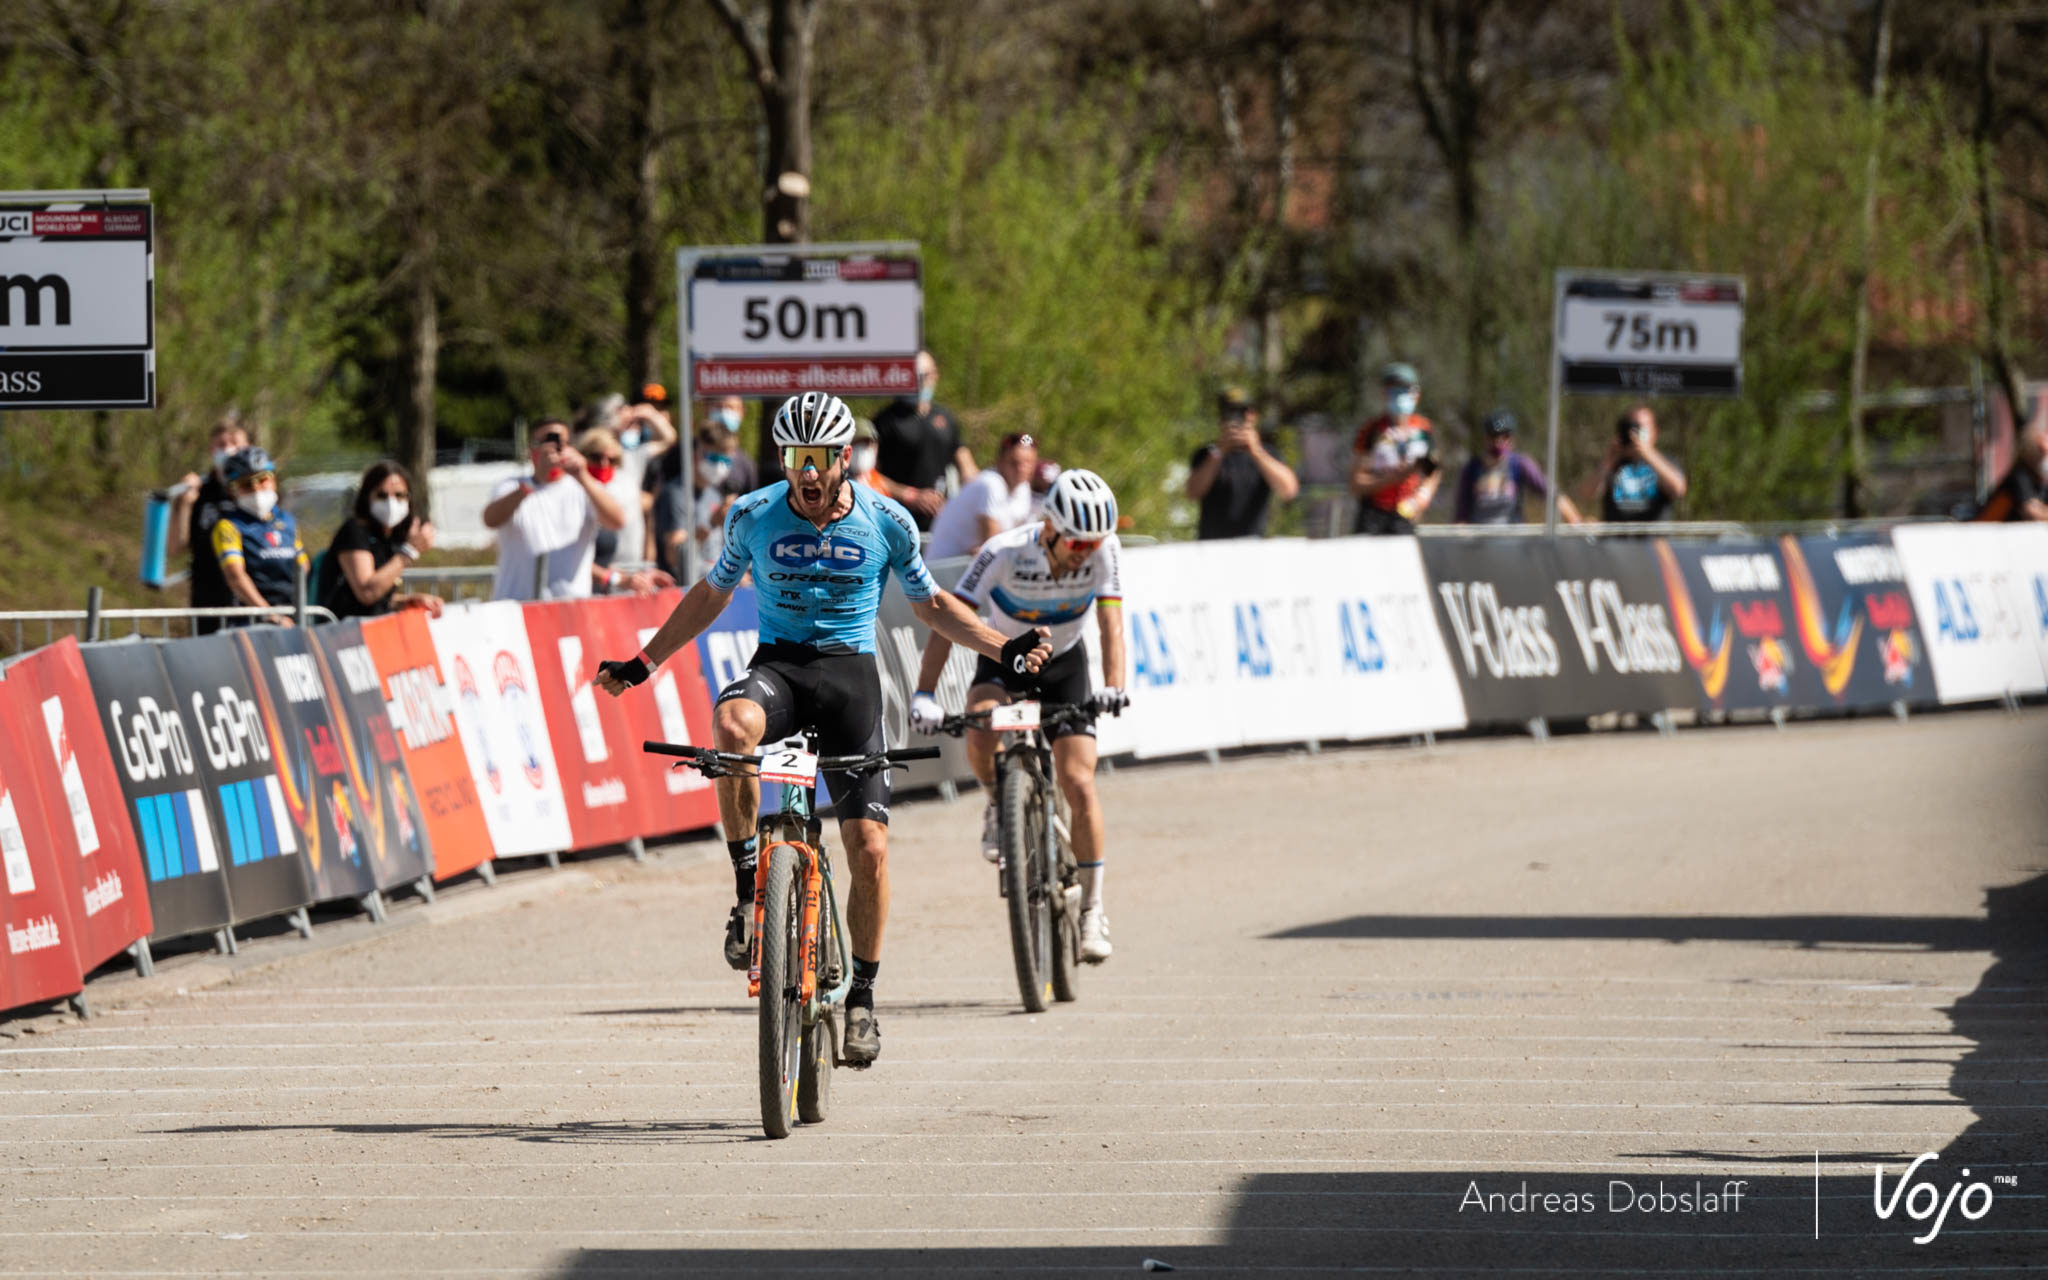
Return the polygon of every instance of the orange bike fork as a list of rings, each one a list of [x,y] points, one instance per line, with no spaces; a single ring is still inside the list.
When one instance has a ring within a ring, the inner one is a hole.
[[[754,926],[748,974],[748,993],[751,998],[760,997],[761,955],[765,918],[765,902],[770,854],[775,848],[788,847],[797,852],[802,883],[802,916],[797,958],[800,968],[800,997],[807,1003],[815,994],[816,956],[820,901],[822,893],[822,872],[815,852],[800,842],[784,841],[773,843],[760,851],[757,862],[753,911]]]

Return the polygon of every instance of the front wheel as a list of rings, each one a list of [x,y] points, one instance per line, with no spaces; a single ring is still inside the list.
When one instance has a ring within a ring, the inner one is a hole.
[[[1045,1011],[1051,998],[1052,910],[1046,891],[1047,844],[1035,778],[1025,755],[1018,753],[1005,756],[998,781],[999,826],[1004,882],[1016,974],[1025,1011],[1033,1013]]]
[[[778,1139],[788,1136],[795,1120],[803,1036],[799,980],[801,960],[798,935],[801,921],[797,851],[789,845],[779,845],[768,851],[764,914],[761,926],[761,973],[759,1001],[759,1079],[762,1122],[767,1136]]]

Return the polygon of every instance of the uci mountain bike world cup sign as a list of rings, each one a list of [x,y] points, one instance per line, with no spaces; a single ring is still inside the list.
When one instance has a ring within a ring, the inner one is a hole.
[[[699,397],[779,398],[808,391],[830,392],[845,397],[909,395],[918,389],[913,360],[922,343],[922,267],[915,244],[889,245],[822,245],[686,251],[678,257],[686,301],[685,347],[690,390]]]
[[[1741,392],[1741,344],[1744,292],[1741,278],[1664,275],[1621,275],[1562,272],[1558,284],[1556,346],[1563,392],[1573,394],[1736,396]]]
[[[154,407],[156,400],[153,316],[153,212],[146,192],[0,192],[0,409],[101,409]]]

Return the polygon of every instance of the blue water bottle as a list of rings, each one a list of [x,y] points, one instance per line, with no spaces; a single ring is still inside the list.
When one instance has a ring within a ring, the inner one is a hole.
[[[175,499],[184,492],[186,486],[181,484],[164,489],[151,491],[146,498],[144,515],[139,576],[144,585],[158,590],[170,585],[167,560],[170,523]]]

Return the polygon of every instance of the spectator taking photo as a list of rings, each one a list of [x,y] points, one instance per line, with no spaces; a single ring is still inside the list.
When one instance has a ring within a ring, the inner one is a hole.
[[[593,477],[583,454],[570,447],[569,425],[559,418],[543,419],[532,431],[530,452],[531,473],[503,481],[481,513],[484,525],[497,533],[498,554],[493,596],[495,600],[533,600],[537,575],[544,575],[540,585],[543,598],[572,598],[590,596],[598,530],[622,528],[626,514],[606,488]]]
[[[1261,431],[1259,412],[1241,387],[1226,387],[1218,396],[1218,432],[1216,440],[1197,449],[1192,456],[1184,493],[1200,505],[1198,537],[1205,540],[1265,535],[1273,497],[1290,502],[1300,490],[1294,471],[1276,455],[1277,442],[1270,432]]]

